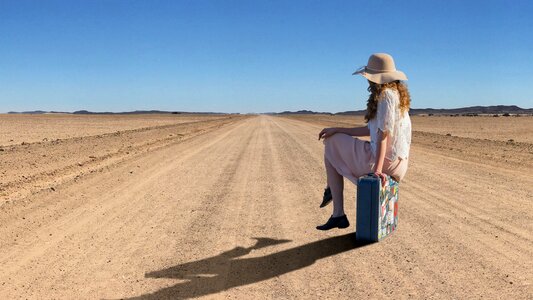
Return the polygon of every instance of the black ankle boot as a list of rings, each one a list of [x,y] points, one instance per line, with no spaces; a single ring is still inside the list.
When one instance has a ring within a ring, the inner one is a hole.
[[[342,215],[344,216],[334,217],[330,217],[328,221],[325,224],[315,227],[319,230],[329,230],[333,228],[346,228],[350,225],[346,215]]]

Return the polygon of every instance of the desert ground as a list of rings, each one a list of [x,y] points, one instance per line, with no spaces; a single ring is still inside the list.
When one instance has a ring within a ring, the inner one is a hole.
[[[393,235],[378,243],[364,244],[355,242],[355,187],[346,180],[345,203],[351,226],[344,230],[316,231],[315,226],[327,221],[332,207],[319,208],[325,183],[322,142],[316,139],[322,127],[364,125],[362,117],[315,115],[272,116],[266,115],[136,115],[130,116],[0,115],[0,299],[183,299],[187,298],[270,299],[372,299],[384,298],[443,299],[533,299],[533,117],[413,117],[413,138],[408,175],[400,184],[399,227]]]

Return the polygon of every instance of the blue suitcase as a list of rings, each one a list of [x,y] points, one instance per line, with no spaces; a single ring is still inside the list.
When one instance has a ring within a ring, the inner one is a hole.
[[[399,183],[387,175],[386,185],[383,187],[381,186],[380,179],[372,174],[361,176],[358,180],[357,193],[356,232],[356,240],[361,241],[379,241],[393,233],[397,227],[398,223],[398,195]]]

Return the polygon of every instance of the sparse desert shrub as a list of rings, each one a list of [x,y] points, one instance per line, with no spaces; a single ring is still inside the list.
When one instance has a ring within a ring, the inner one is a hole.
[[[511,115],[508,113],[504,113],[503,115],[504,117],[508,117]]]

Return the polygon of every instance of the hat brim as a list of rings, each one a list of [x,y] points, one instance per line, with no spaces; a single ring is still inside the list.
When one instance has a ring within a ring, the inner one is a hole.
[[[374,83],[383,84],[398,80],[407,81],[407,77],[404,73],[400,71],[384,72],[373,72],[367,69],[362,69],[364,70],[359,70],[353,73],[352,75],[361,75]]]

